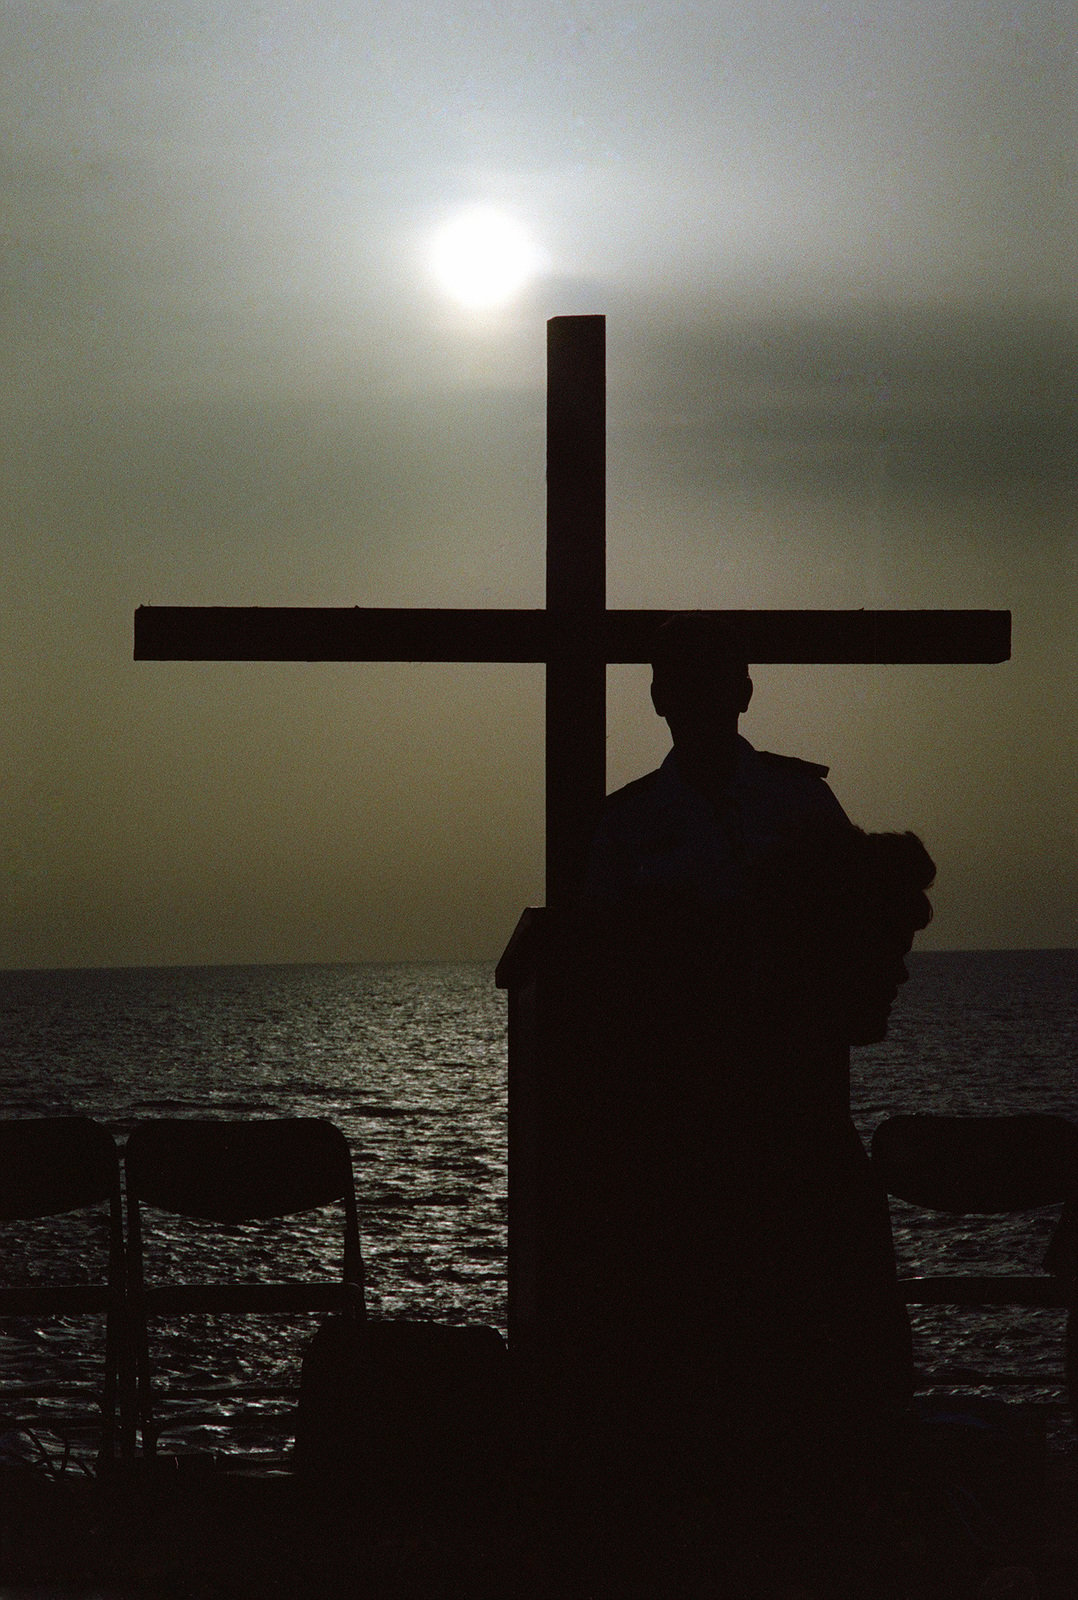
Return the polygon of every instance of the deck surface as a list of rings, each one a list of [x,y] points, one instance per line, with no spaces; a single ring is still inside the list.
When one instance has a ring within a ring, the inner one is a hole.
[[[807,1579],[801,1588],[747,1588],[739,1577],[721,1581],[724,1552],[701,1540],[687,1559],[681,1533],[667,1534],[670,1549],[638,1527],[581,1528],[532,1486],[501,1482],[485,1504],[425,1502],[418,1510],[305,1493],[290,1472],[225,1472],[198,1460],[152,1471],[137,1461],[109,1487],[90,1479],[50,1480],[38,1474],[0,1474],[0,1600],[305,1600],[314,1593],[332,1600],[450,1600],[653,1600],[660,1595],[740,1600],[962,1600],[996,1596],[1012,1600],[1074,1600],[1078,1593],[1078,1451],[1074,1427],[1059,1421],[1050,1427],[1041,1480],[1029,1486],[1035,1505],[1036,1547],[976,1555],[946,1548],[946,1533],[900,1528],[885,1559],[837,1589]]]

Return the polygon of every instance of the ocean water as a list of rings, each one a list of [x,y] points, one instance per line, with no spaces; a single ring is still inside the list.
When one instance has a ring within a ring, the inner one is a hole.
[[[139,1119],[184,1115],[328,1117],[342,1126],[352,1149],[372,1313],[489,1322],[504,1329],[506,1320],[506,1002],[486,964],[404,964],[0,972],[0,1084],[7,1117],[84,1113],[104,1122],[120,1140]],[[908,1109],[974,1114],[1047,1110],[1077,1119],[1078,951],[915,953],[885,1042],[854,1052],[854,1119],[865,1138],[884,1116]],[[165,1398],[185,1401],[175,1440],[180,1446],[272,1452],[280,1447],[279,1415],[294,1393],[307,1322],[219,1320],[162,1332],[153,1351]],[[254,1225],[228,1231],[162,1224],[154,1231],[148,1269],[289,1277],[334,1272],[339,1256],[339,1226],[329,1210],[272,1226],[268,1242]],[[947,1259],[963,1266],[1020,1270],[1038,1265],[1053,1222],[1050,1214],[946,1223],[895,1205],[895,1238],[902,1270],[929,1269]],[[921,1359],[1033,1370],[1048,1393],[1059,1376],[1062,1319],[1056,1312],[1027,1313],[1015,1327],[1004,1314],[956,1327],[953,1314],[932,1311],[914,1319]],[[45,1378],[53,1390],[35,1415],[43,1426],[60,1425],[70,1382],[93,1373],[100,1349],[92,1318],[58,1326],[8,1322],[0,1332],[3,1385],[16,1392]],[[86,1276],[102,1242],[102,1219],[89,1212],[75,1222],[34,1222],[3,1229],[3,1270],[8,1277]],[[223,1392],[248,1385],[239,1402]]]

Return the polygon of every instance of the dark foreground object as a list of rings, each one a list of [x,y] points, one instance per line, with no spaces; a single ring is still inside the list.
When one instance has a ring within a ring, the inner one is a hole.
[[[664,1495],[661,1486],[628,1473],[617,1487],[578,1483],[519,1453],[490,1473],[454,1473],[441,1464],[425,1480],[383,1491],[307,1483],[290,1473],[243,1473],[198,1456],[131,1462],[97,1478],[10,1468],[0,1473],[0,1594],[10,1595],[257,1600],[304,1600],[305,1596],[493,1600],[634,1600],[662,1596],[706,1596],[718,1600],[963,1600],[986,1595],[1072,1600],[1078,1589],[1078,1475],[1074,1453],[1045,1449],[1043,1419],[1016,1407],[962,1406],[918,1419],[911,1437],[911,1471],[901,1492],[826,1547],[786,1538],[780,1526],[737,1527],[708,1493]]]

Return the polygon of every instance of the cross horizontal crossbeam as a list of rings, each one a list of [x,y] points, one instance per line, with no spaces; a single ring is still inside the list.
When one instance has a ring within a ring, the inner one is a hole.
[[[566,648],[609,665],[649,662],[655,631],[669,612],[648,610],[589,612],[563,621],[546,610],[494,609],[142,606],[135,612],[135,659],[146,660],[412,661],[546,663]],[[987,610],[760,610],[709,611],[716,620],[733,619],[752,663],[834,664],[999,663],[1010,655],[1010,613]]]

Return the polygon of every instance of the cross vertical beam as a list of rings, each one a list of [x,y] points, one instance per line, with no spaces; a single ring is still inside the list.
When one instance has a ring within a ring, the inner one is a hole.
[[[605,317],[555,317],[548,325],[547,370],[547,525],[546,604],[549,631],[546,682],[546,902],[557,908],[569,903],[582,874],[581,855],[605,795],[606,661],[596,642],[602,639],[606,612],[605,461]]]

